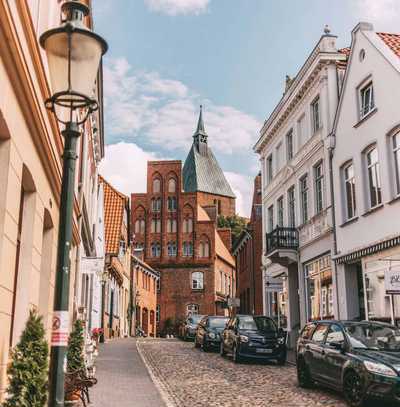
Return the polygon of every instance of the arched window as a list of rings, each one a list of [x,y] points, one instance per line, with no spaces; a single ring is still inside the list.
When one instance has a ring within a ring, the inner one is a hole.
[[[177,223],[176,219],[168,219],[167,222],[167,233],[176,233],[177,229]]]
[[[175,257],[177,254],[177,249],[176,242],[168,242],[167,248],[168,252],[168,256],[171,257]]]
[[[183,245],[183,256],[192,256],[193,254],[193,246],[192,242],[184,242]]]
[[[156,242],[153,242],[151,246],[151,256],[154,257],[160,257],[161,253],[161,247],[160,243]]]
[[[185,218],[183,222],[183,233],[192,233],[193,231],[193,219],[191,218]]]
[[[196,290],[203,289],[204,287],[203,276],[203,272],[194,272],[192,273],[191,286],[193,290]]]
[[[199,245],[199,257],[206,258],[210,257],[209,256],[209,242],[207,241],[201,241]]]
[[[135,225],[135,233],[138,234],[140,233],[140,220],[136,220]]]
[[[161,220],[159,219],[152,219],[151,224],[151,233],[161,233]]]
[[[151,207],[153,212],[160,212],[161,210],[161,198],[153,198],[151,201]]]
[[[175,179],[171,178],[170,180],[169,178],[168,185],[168,192],[171,193],[175,193],[176,191],[176,183]]]
[[[160,193],[161,189],[161,183],[160,179],[156,178],[153,181],[153,193]]]
[[[135,234],[144,234],[145,232],[145,221],[142,219],[137,219],[135,223]]]
[[[167,201],[167,203],[168,211],[173,212],[175,212],[177,208],[177,202],[175,197],[169,197]]]

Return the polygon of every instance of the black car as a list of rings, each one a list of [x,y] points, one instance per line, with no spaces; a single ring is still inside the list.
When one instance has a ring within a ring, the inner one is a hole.
[[[223,357],[227,352],[232,353],[234,362],[238,363],[244,359],[276,360],[279,364],[283,365],[286,361],[287,352],[286,343],[286,333],[281,329],[279,329],[273,319],[264,316],[238,315],[230,319],[221,336],[220,353]]]
[[[185,341],[190,339],[191,341],[195,337],[198,324],[205,315],[192,315],[188,317],[187,317],[185,321],[179,326],[179,336]]]
[[[343,392],[348,404],[353,407],[361,407],[369,396],[379,397],[400,405],[400,330],[396,327],[382,323],[364,321],[360,322],[348,321],[318,321],[307,324],[302,331],[297,344],[297,366],[298,382],[301,387],[311,387],[314,381],[326,385]]]
[[[219,349],[220,345],[220,335],[230,318],[223,316],[206,316],[199,323],[194,341],[195,347],[199,348],[200,347],[205,351],[215,348]]]

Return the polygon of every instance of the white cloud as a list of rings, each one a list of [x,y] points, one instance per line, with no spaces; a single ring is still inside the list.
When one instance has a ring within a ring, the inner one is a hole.
[[[240,216],[250,217],[252,200],[253,194],[253,177],[240,174],[232,172],[225,172],[225,175],[233,190],[236,196],[236,211]]]
[[[132,141],[140,137],[145,138],[147,143],[151,143],[166,150],[187,150],[192,141],[191,136],[194,132],[197,121],[200,97],[180,81],[164,78],[155,72],[134,71],[125,58],[107,60],[104,71],[106,117],[107,133],[112,136],[120,135]],[[210,145],[218,152],[228,154],[250,150],[257,138],[261,123],[251,116],[232,107],[216,105],[210,101],[206,101],[204,115],[206,130],[210,136]]]
[[[185,15],[192,14],[197,15],[206,12],[210,0],[145,0],[145,2],[151,11],[162,13],[173,16],[181,14]]]

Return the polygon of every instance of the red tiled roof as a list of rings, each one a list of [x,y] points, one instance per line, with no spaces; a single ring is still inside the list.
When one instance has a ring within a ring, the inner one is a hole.
[[[103,177],[99,176],[99,182],[102,183],[104,190],[104,219],[105,237],[106,253],[116,254],[118,253],[121,235],[124,208],[129,198],[118,191],[107,182]]]
[[[396,34],[385,33],[377,32],[377,34],[392,51],[399,57],[400,57],[400,35]]]
[[[344,61],[337,61],[336,64],[339,69],[346,69],[350,52],[351,51],[350,47],[344,47],[346,48],[339,49],[338,52],[346,55],[347,59]]]

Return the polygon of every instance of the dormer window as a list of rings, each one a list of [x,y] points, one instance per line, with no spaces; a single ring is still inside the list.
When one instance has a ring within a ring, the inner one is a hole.
[[[373,84],[374,83],[370,82],[368,84],[360,89],[360,119],[361,119],[367,115],[373,110],[375,109],[374,95]]]

